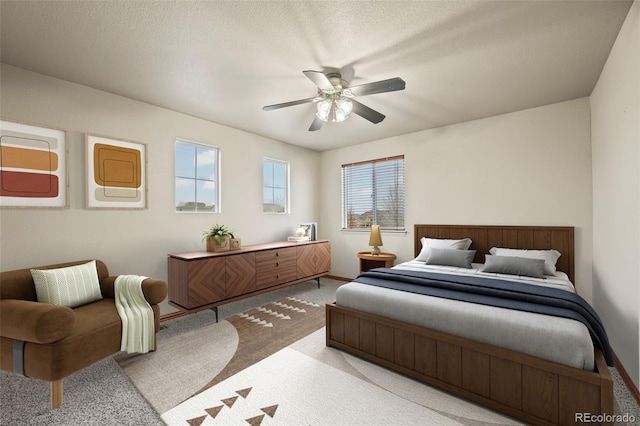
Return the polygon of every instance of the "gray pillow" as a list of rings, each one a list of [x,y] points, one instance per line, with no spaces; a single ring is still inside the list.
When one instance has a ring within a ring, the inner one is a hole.
[[[430,265],[453,266],[471,269],[476,250],[441,249],[439,248],[431,248],[430,254],[426,261],[426,265]]]
[[[544,273],[544,265],[545,261],[542,259],[535,259],[512,256],[507,256],[485,255],[485,263],[482,269],[483,272],[490,272],[538,278],[545,278]]]

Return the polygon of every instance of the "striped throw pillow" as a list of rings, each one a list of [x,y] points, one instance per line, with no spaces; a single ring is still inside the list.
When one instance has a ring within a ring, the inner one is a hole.
[[[102,299],[95,260],[85,264],[55,269],[44,270],[30,269],[33,278],[36,290],[37,298],[39,302],[63,306],[72,308],[93,302]]]

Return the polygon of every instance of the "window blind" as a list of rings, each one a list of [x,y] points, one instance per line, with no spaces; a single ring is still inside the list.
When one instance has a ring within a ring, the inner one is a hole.
[[[380,225],[382,229],[393,230],[405,230],[405,192],[404,169],[404,155],[342,165],[342,229],[370,228],[374,224]]]

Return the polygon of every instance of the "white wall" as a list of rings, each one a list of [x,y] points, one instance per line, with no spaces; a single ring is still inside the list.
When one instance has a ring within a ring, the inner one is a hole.
[[[594,295],[594,306],[604,322],[614,350],[637,387],[640,387],[640,63],[640,2],[634,1],[591,97],[592,116],[594,259],[593,267]]]
[[[406,194],[406,217],[407,235],[383,233],[383,251],[397,253],[399,262],[413,258],[413,225],[418,223],[496,225],[545,225],[574,226],[576,230],[576,284],[581,295],[590,301],[592,248],[590,112],[588,97],[576,100],[387,139],[351,147],[324,152],[321,156],[321,221],[325,237],[332,240],[332,274],[345,277],[355,277],[358,271],[356,252],[368,249],[368,234],[341,230],[340,170],[342,164],[400,154],[405,154]]]
[[[125,98],[8,66],[2,65],[0,77],[1,115],[6,118],[67,129],[69,133],[69,151],[70,209],[0,209],[0,267],[2,271],[68,261],[95,258],[104,260],[113,275],[127,273],[167,279],[167,253],[205,249],[201,231],[217,223],[224,223],[234,229],[245,245],[285,239],[303,222],[318,221],[317,193],[319,180],[318,153]],[[117,210],[85,210],[85,132],[146,143],[148,156],[148,209],[135,211]],[[177,137],[212,145],[221,148],[222,214],[176,214],[174,207],[174,142]],[[262,160],[264,156],[291,162],[291,214],[283,215],[262,214]],[[160,311],[164,314],[175,310],[165,302]]]

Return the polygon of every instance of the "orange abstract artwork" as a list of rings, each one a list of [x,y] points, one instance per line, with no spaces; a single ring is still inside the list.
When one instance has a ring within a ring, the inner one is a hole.
[[[120,208],[144,208],[146,203],[144,190],[145,182],[144,176],[145,170],[144,145],[131,142],[113,140],[91,135],[87,135],[87,147],[89,158],[88,164],[89,190],[89,207]]]
[[[3,207],[66,207],[66,132],[60,130],[40,127],[3,120],[0,130],[0,203]]]
[[[98,185],[127,188],[139,188],[142,182],[141,173],[142,170],[140,152],[139,150],[101,144],[94,145],[94,177],[95,181]]]

